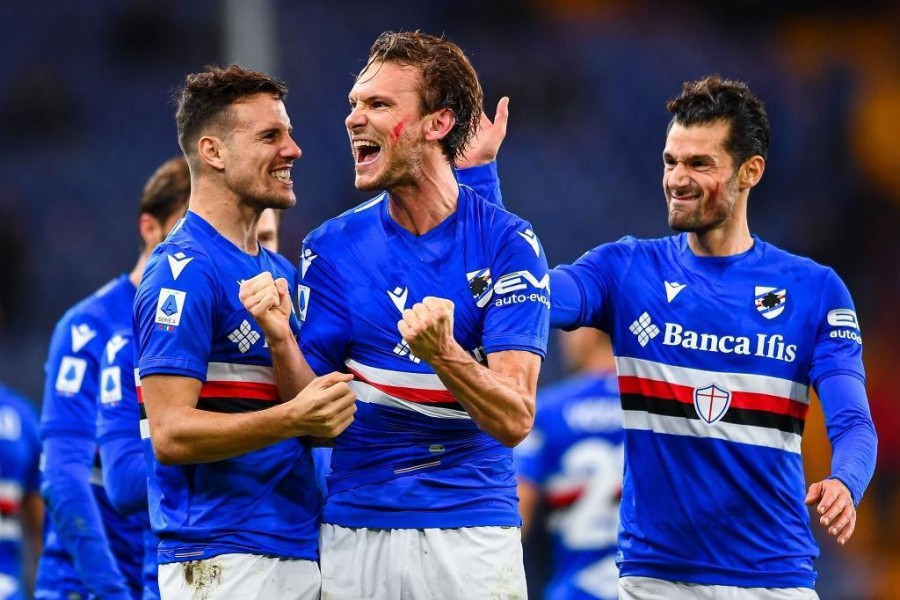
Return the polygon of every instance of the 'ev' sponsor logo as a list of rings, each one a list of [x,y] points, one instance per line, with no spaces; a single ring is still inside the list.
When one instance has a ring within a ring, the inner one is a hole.
[[[827,321],[829,326],[843,329],[836,329],[831,331],[829,335],[832,338],[837,338],[853,340],[861,345],[862,339],[859,333],[859,325],[855,311],[848,309],[833,309],[827,315]]]
[[[550,290],[550,281],[549,274],[545,274],[539,281],[530,271],[523,270],[504,275],[498,279],[494,286],[494,294],[508,297],[496,299],[495,306],[502,306],[527,302],[539,302],[549,309],[550,305],[548,294]],[[530,287],[536,290],[528,294],[515,294],[515,293]]]

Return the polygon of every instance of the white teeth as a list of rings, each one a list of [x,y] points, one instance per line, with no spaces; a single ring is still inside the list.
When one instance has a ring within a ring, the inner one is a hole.
[[[375,143],[370,141],[364,140],[358,140],[353,142],[353,146],[356,148],[370,147],[375,148],[380,147]]]
[[[290,169],[281,169],[283,170],[276,171],[272,173],[273,177],[283,182],[290,182]]]

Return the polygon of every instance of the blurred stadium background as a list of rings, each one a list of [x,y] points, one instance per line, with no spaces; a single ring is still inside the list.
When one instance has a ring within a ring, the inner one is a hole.
[[[552,264],[573,260],[590,247],[629,234],[654,237],[667,234],[660,180],[667,100],[678,93],[682,81],[714,72],[746,81],[767,102],[774,134],[765,178],[750,199],[751,229],[764,239],[833,266],[850,286],[863,324],[870,399],[880,437],[878,473],[861,507],[856,536],[845,550],[826,539],[818,565],[822,599],[900,598],[900,407],[891,374],[900,362],[900,249],[900,10],[896,2],[733,0],[729,2],[622,0],[291,1],[287,0],[1,0],[0,5],[0,299],[0,379],[40,402],[46,346],[54,323],[68,306],[132,265],[137,255],[136,205],[144,180],[160,162],[178,153],[169,92],[190,71],[234,61],[277,74],[292,86],[287,105],[304,156],[294,170],[300,206],[285,216],[282,252],[295,260],[301,238],[317,224],[363,199],[353,188],[351,159],[343,125],[347,93],[373,39],[384,29],[418,29],[447,36],[465,48],[482,77],[489,114],[502,94],[511,96],[511,128],[499,162],[506,205],[534,223]],[[829,451],[821,415],[813,410],[804,444],[810,480],[828,472]],[[541,380],[546,383],[561,376],[558,358],[549,358]]]

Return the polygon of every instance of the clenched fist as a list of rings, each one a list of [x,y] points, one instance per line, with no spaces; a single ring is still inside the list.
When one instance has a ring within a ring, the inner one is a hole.
[[[438,356],[447,355],[455,342],[453,335],[453,322],[454,306],[453,302],[447,299],[429,296],[424,298],[421,303],[417,303],[412,307],[403,311],[402,318],[398,323],[398,328],[404,340],[408,343],[413,354],[427,362]]]
[[[272,273],[266,271],[242,283],[239,292],[239,298],[244,306],[260,326],[270,343],[274,342],[291,335],[289,324],[289,318],[292,311],[291,299],[286,278],[273,279]]]

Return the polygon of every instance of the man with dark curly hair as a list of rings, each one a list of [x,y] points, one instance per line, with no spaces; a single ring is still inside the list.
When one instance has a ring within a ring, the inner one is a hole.
[[[815,519],[843,546],[854,532],[857,506],[874,472],[877,440],[866,397],[860,328],[849,291],[833,270],[770,245],[750,233],[747,216],[748,196],[764,175],[769,146],[769,121],[763,104],[745,83],[714,76],[684,83],[682,95],[666,104],[672,115],[663,152],[663,185],[670,227],[680,234],[656,240],[627,238],[592,249],[573,264],[552,269],[552,327],[592,326],[608,332],[613,341],[623,407],[626,452],[619,541],[620,599],[816,599],[814,560],[818,554],[804,503],[815,507]],[[805,487],[800,443],[810,402],[809,390],[814,388],[820,400],[834,451],[830,477]]]

